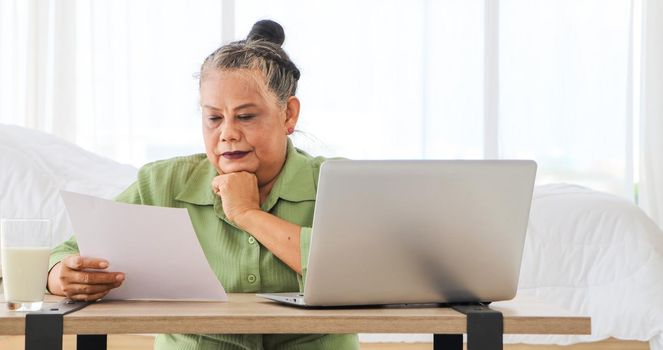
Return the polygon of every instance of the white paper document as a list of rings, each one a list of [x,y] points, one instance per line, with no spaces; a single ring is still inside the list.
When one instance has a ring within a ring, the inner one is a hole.
[[[105,271],[124,272],[126,277],[121,287],[112,290],[104,299],[148,299],[209,300],[226,301],[227,297],[223,287],[210,266],[200,245],[186,209],[127,204],[71,192],[60,191],[72,224],[81,256],[104,258],[110,265]]]

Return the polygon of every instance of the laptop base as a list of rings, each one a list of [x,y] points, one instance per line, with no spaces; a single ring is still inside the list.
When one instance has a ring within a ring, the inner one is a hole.
[[[256,296],[283,303],[303,307],[311,307],[304,302],[304,295],[300,293],[290,292],[292,293],[266,293],[256,294]]]

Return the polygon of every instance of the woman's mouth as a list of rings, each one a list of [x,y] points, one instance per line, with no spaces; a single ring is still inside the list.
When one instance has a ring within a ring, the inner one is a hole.
[[[227,159],[233,160],[240,159],[247,155],[251,151],[234,151],[232,152],[226,152],[222,153],[222,156]]]

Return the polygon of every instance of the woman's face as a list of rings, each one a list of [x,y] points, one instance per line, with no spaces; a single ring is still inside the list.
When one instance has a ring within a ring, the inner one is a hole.
[[[200,85],[200,95],[202,111],[202,124],[207,158],[220,174],[244,171],[256,174],[258,181],[258,185],[262,186],[274,180],[279,173],[285,161],[288,130],[295,127],[299,110],[299,101],[292,96],[285,107],[279,104],[276,95],[269,91],[260,72],[244,69],[236,70],[218,70],[206,73]]]

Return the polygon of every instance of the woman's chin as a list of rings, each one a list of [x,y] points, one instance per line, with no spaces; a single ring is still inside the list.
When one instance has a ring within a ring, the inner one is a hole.
[[[238,172],[243,172],[243,171],[251,173],[255,173],[255,169],[252,167],[248,165],[238,164],[222,164],[220,165],[220,169],[224,174]]]

